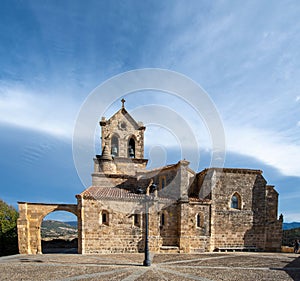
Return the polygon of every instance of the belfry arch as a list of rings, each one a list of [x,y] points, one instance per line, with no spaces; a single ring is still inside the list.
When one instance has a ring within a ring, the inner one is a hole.
[[[18,236],[19,250],[20,254],[42,254],[41,239],[41,225],[43,218],[52,212],[57,211],[66,211],[72,213],[77,216],[78,225],[80,225],[80,218],[77,205],[73,204],[50,204],[38,203],[18,202],[19,209],[18,230]],[[78,252],[81,253],[81,230],[78,226]]]

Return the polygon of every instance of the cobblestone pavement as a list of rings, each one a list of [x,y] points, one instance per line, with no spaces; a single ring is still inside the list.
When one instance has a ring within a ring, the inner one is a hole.
[[[246,281],[263,280],[300,280],[300,256],[293,254],[271,253],[239,253],[215,253],[193,254],[156,254],[151,256],[153,266],[147,267],[142,266],[143,258],[143,254],[121,254],[99,255],[55,254],[33,255],[19,255],[4,257],[0,257],[0,280],[58,280],[63,281],[84,280],[88,281],[95,280],[116,280],[131,281],[135,280],[139,281],[144,280],[200,280],[204,281],[212,280],[216,281],[221,280],[231,281],[240,280]]]

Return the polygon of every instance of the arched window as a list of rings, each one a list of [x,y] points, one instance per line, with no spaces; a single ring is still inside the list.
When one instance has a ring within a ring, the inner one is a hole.
[[[201,217],[199,213],[196,215],[196,225],[198,228],[201,227]]]
[[[161,214],[160,225],[161,227],[165,225],[165,214],[163,213]]]
[[[200,212],[196,214],[195,219],[195,224],[196,228],[205,228],[204,219],[204,214],[201,212]]]
[[[133,224],[136,226],[140,227],[140,220],[141,222],[140,218],[140,214],[134,214],[133,219]]]
[[[109,215],[108,211],[104,210],[101,213],[100,211],[99,221],[100,225],[109,225]]]
[[[118,156],[119,156],[119,149],[118,138],[117,136],[113,136],[111,140],[111,155],[115,157]]]
[[[159,179],[159,190],[165,189],[164,188],[166,185],[166,176],[160,176]]]
[[[104,212],[102,214],[102,224],[106,224],[108,221],[107,214],[108,213]]]
[[[130,138],[128,145],[128,157],[131,158],[135,158],[135,142],[133,138]]]
[[[234,193],[231,198],[231,208],[236,209],[241,209],[241,198],[238,193]]]

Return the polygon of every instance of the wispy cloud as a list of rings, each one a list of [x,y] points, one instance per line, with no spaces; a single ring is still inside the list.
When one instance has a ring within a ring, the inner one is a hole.
[[[284,222],[299,222],[300,218],[300,211],[299,213],[291,212],[285,212],[284,215]]]
[[[295,1],[273,1],[272,6],[266,1],[255,0],[251,1],[202,1],[184,1],[137,1],[133,4],[110,1],[92,1],[88,6],[81,2],[41,3],[20,2],[5,6],[0,12],[0,42],[1,67],[0,72],[0,122],[46,133],[60,139],[71,139],[75,119],[83,100],[91,90],[110,77],[121,72],[137,68],[154,67],[170,69],[189,76],[202,86],[212,98],[224,121],[227,151],[253,157],[278,169],[282,174],[300,176],[300,117],[299,113],[300,93],[300,52],[299,23],[300,5]],[[150,97],[128,99],[128,108],[142,121],[148,124],[145,143],[149,148],[159,146],[158,154],[163,156],[162,162],[166,161],[164,157],[168,148],[174,149],[174,145],[194,146],[189,140],[192,134],[200,149],[211,150],[210,137],[197,115],[177,100],[157,96],[155,100]],[[149,104],[149,102],[169,107],[177,114],[176,118],[165,115],[165,110],[138,111],[135,107]],[[299,220],[299,212],[287,210],[285,220]],[[284,198],[285,210],[293,209]],[[165,127],[160,124],[160,120],[164,121]],[[281,194],[289,193],[286,189]]]
[[[267,164],[277,168],[282,174],[299,176],[300,172],[299,164],[300,154],[299,110],[295,105],[294,99],[297,94],[296,102],[300,101],[300,85],[299,81],[300,73],[300,53],[296,46],[300,45],[300,40],[297,35],[300,25],[298,19],[299,5],[276,2],[275,6],[270,9],[266,3],[259,1],[236,3],[230,7],[224,2],[202,5],[193,5],[193,9],[184,9],[179,2],[166,11],[169,21],[165,21],[166,14],[162,13],[161,24],[158,34],[167,34],[156,41],[162,54],[153,61],[160,65],[185,73],[202,85],[215,102],[223,118],[225,126],[227,149],[233,152],[253,157]],[[145,56],[152,55],[151,52],[145,52]]]
[[[6,87],[2,86],[0,89],[0,122],[19,127],[42,132],[61,138],[72,138],[73,125],[77,110],[78,110],[78,106],[73,100],[63,96],[42,94],[40,93],[35,93],[18,86]]]
[[[231,126],[226,128],[227,144],[227,150],[254,157],[267,164],[277,168],[282,174],[290,176],[299,176],[300,172],[299,160],[300,158],[300,145],[290,140],[282,134],[272,131],[259,129],[251,127],[241,127]]]
[[[280,195],[280,198],[282,202],[283,200],[287,202],[290,202],[290,200],[300,200],[300,191],[295,191],[297,192],[292,192],[286,193],[282,195]]]

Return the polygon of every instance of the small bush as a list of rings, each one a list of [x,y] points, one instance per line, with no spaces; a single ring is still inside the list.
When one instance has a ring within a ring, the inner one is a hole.
[[[0,199],[0,256],[7,255],[17,254],[18,252],[18,244],[17,229],[17,225],[18,213],[14,207],[10,206]]]

